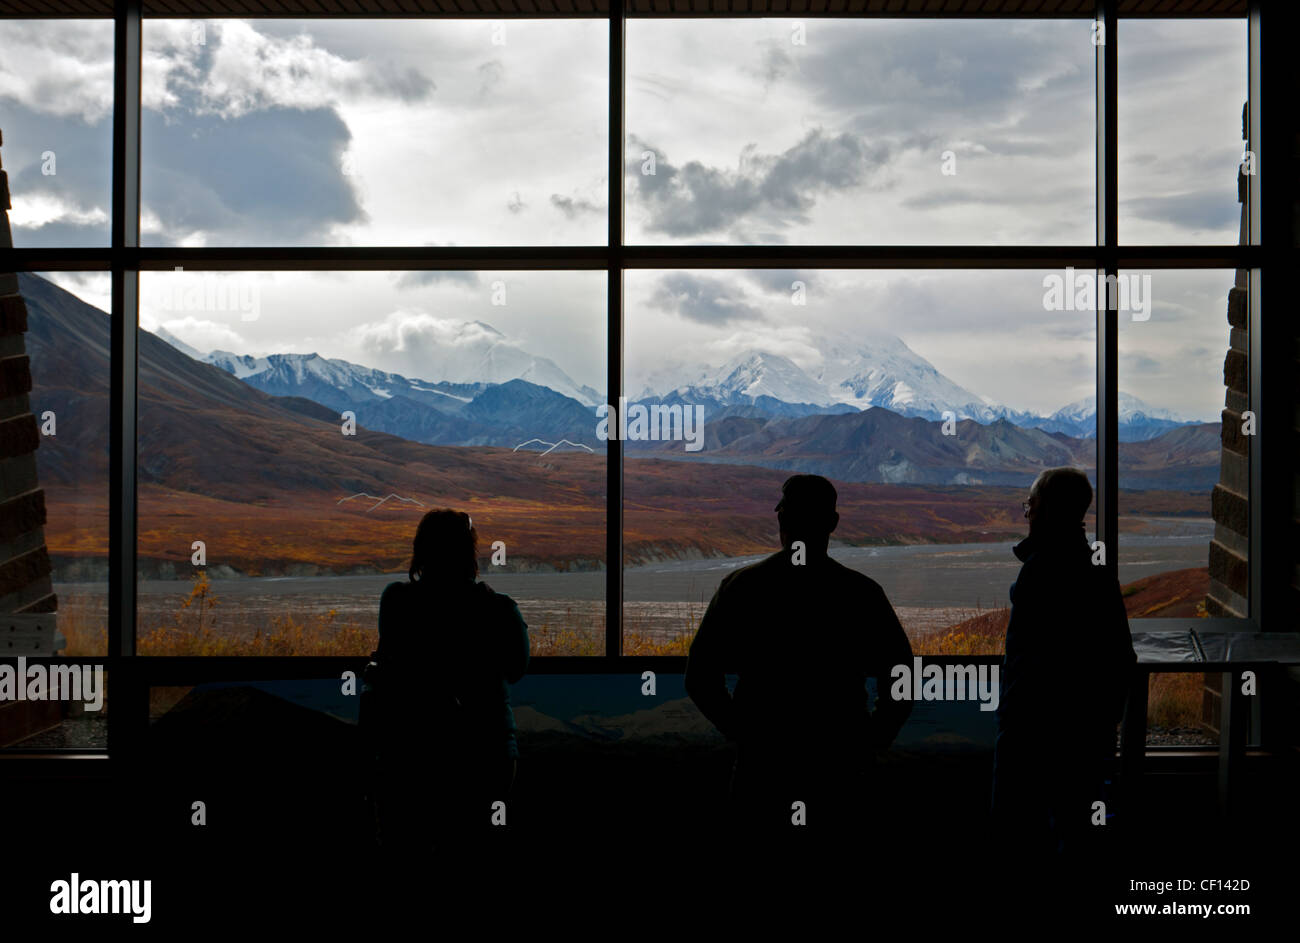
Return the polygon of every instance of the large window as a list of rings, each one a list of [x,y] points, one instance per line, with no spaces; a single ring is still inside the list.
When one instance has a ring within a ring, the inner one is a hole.
[[[111,20],[0,20],[0,107],[3,159],[11,193],[10,223],[15,247],[105,247],[110,245],[114,46]]]
[[[605,242],[607,197],[602,180],[608,131],[608,31],[599,20],[437,21],[324,19],[306,21],[149,19],[144,22],[141,145],[142,244],[161,246],[322,246],[585,245]]]
[[[626,276],[626,410],[681,419],[687,434],[626,442],[624,522],[624,643],[638,649],[644,636],[685,649],[719,580],[733,569],[779,548],[773,511],[784,478],[799,471],[823,474],[837,485],[841,522],[832,538],[835,559],[869,574],[883,586],[916,648],[949,652],[979,634],[978,648],[998,651],[1009,586],[1019,565],[1010,548],[1024,531],[1021,502],[1039,469],[1068,463],[1096,475],[1095,408],[1087,405],[1096,377],[1095,312],[1044,309],[1043,274],[1031,271],[746,270],[634,271]]]
[[[1245,219],[1258,163],[1243,162],[1248,40],[1246,20],[1123,20],[1100,42],[1092,19],[683,18],[614,16],[568,19],[146,19],[139,31],[107,21],[0,21],[0,97],[18,271],[51,311],[74,312],[87,331],[46,346],[33,326],[35,388],[58,415],[59,440],[40,455],[62,609],[85,630],[64,654],[142,659],[154,685],[190,685],[199,654],[332,655],[341,671],[373,646],[378,591],[402,575],[421,508],[448,505],[469,511],[479,529],[482,578],[521,602],[543,671],[569,664],[544,656],[589,655],[580,671],[683,652],[713,589],[724,573],[777,547],[773,506],[783,478],[814,470],[835,481],[843,502],[835,555],[882,581],[920,651],[999,655],[1025,490],[1041,468],[1070,463],[1089,472],[1098,494],[1088,526],[1142,617],[1251,619],[1249,577],[1260,561],[1250,463],[1258,440],[1223,431],[1259,401],[1244,352],[1259,303],[1246,292],[1261,263]],[[660,435],[609,436],[608,406],[659,408]],[[1136,283],[1130,309],[1107,310],[1107,286],[1080,287],[1108,274]],[[112,96],[114,73],[140,76],[140,100]],[[1175,607],[1159,596],[1185,576],[1191,593]],[[89,379],[74,390],[67,375],[84,361]]]
[[[631,244],[1005,244],[1086,244],[1092,240],[1095,214],[1094,59],[1087,20],[985,21],[813,19],[641,20],[627,25],[627,241]]]
[[[388,581],[405,579],[416,524],[429,509],[448,506],[469,512],[479,536],[481,578],[518,601],[540,654],[594,654],[604,637],[605,444],[596,437],[595,407],[605,399],[605,272],[246,272],[146,272],[141,275],[138,471],[137,640],[140,654],[282,654],[367,655],[375,648],[379,597]]]

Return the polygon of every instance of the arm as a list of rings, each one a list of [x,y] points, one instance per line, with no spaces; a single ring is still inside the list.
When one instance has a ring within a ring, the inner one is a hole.
[[[723,598],[728,583],[724,580],[710,602],[690,647],[685,676],[685,685],[688,695],[704,715],[727,739],[736,740],[739,734],[734,702],[726,688],[725,677],[726,639],[730,636],[729,607]]]
[[[997,713],[1000,726],[1017,727],[1034,719],[1033,709],[1026,706],[1026,700],[1033,700],[1034,675],[1038,672],[1040,633],[1034,632],[1040,617],[1037,595],[1038,577],[1036,572],[1027,561],[1021,568],[1010,592],[1011,605],[1004,646],[1004,656],[1000,671],[1000,700]]]
[[[897,665],[912,665],[913,653],[908,638],[882,589],[870,615],[871,623],[879,627],[876,641],[874,674],[878,694],[876,706],[871,715],[871,747],[882,752],[893,742],[912,710],[911,700],[895,700],[889,695],[893,683],[892,668]]]

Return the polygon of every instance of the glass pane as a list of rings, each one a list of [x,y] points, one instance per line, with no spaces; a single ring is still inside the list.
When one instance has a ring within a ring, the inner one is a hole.
[[[102,662],[86,662],[79,664],[63,664],[56,667],[27,663],[24,700],[0,700],[0,748],[18,751],[53,751],[60,750],[99,751],[107,749],[110,698],[108,680],[109,674]]]
[[[1010,587],[1021,565],[1010,549],[1027,532],[1021,505],[1037,472],[1058,465],[1095,468],[1095,319],[1093,311],[1045,310],[1042,272],[716,271],[640,271],[626,273],[627,435],[625,469],[625,646],[633,650],[683,652],[722,576],[779,549],[774,509],[783,480],[796,471],[825,475],[838,489],[840,525],[832,536],[832,556],[881,583],[919,652],[1001,654]],[[638,406],[660,422],[635,424]],[[680,421],[664,408],[681,408]]]
[[[320,18],[308,20],[145,20],[143,33],[142,236],[145,245],[483,245],[604,243],[607,237],[608,25],[601,20],[369,20]]]
[[[1127,595],[1130,617],[1247,616],[1249,600],[1249,464],[1248,373],[1245,271],[1122,271],[1120,275],[1145,298],[1141,310],[1119,311],[1120,446],[1119,451],[1120,576]]]
[[[697,19],[634,19],[627,23],[626,171],[627,241],[632,244],[1092,244],[1095,236],[1095,57],[1090,20],[1079,20]]]
[[[595,406],[605,398],[606,293],[604,272],[234,273],[159,272],[141,274],[138,645],[143,654],[368,654],[375,646],[379,596],[389,582],[406,578],[416,524],[429,509],[448,506],[469,513],[478,532],[480,579],[516,599],[529,625],[535,654],[604,652],[605,446],[596,437]]]
[[[1240,220],[1237,179],[1244,155],[1242,112],[1247,99],[1247,29],[1245,19],[1182,20],[1164,19],[1123,19],[1119,27],[1118,58],[1118,157],[1119,241],[1132,244],[1237,244]]]
[[[1146,745],[1151,746],[1190,747],[1219,746],[1219,703],[1221,674],[1154,672],[1149,675]]]
[[[29,456],[10,460],[26,463],[27,468],[5,476],[6,500],[25,503],[6,516],[16,527],[7,540],[13,550],[47,555],[49,564],[36,566],[23,586],[6,588],[4,595],[15,602],[6,611],[52,613],[58,652],[70,656],[90,656],[107,654],[107,615],[109,504],[110,279],[106,273],[20,273],[16,280],[27,318],[20,349],[29,358],[30,394],[23,396],[30,410],[33,451]],[[4,304],[6,316],[14,309],[10,300]]]
[[[0,746],[24,749],[99,748],[106,746],[106,678],[103,665],[51,665],[21,660],[63,655],[103,655],[106,651],[107,612],[109,313],[88,301],[106,305],[107,276],[75,272],[46,277],[32,273],[0,274],[0,343],[5,349],[0,368],[3,473],[0,477],[0,571],[0,659],[4,696],[0,698]],[[0,236],[10,234],[4,217],[0,215]]]
[[[15,247],[103,247],[110,243],[113,85],[113,24],[111,20],[60,20],[0,20],[0,122],[2,165],[8,177],[12,209],[8,212]]]

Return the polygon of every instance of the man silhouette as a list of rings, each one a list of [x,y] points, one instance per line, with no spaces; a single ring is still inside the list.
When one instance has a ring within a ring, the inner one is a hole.
[[[732,783],[733,810],[744,826],[790,826],[800,814],[807,827],[839,828],[864,812],[864,776],[875,751],[889,746],[911,710],[910,702],[889,699],[892,666],[912,663],[909,641],[881,587],[872,579],[828,557],[828,540],[838,523],[835,488],[825,477],[798,474],[785,481],[777,508],[781,550],[724,578],[709,604],[690,649],[685,679],[686,691],[705,716],[738,748]],[[877,678],[878,706],[869,714],[866,678]],[[731,671],[740,675],[733,695],[728,694],[724,676]]]
[[[1101,800],[1106,761],[1114,755],[1116,726],[1123,714],[1129,671],[1136,660],[1119,582],[1103,565],[1093,565],[1093,552],[1084,530],[1084,517],[1092,501],[1092,487],[1083,471],[1067,467],[1046,470],[1035,479],[1024,507],[1030,535],[1013,549],[1023,565],[1011,592],[1012,605],[1002,670],[994,773],[993,814],[1003,851],[1028,865],[1081,845],[1095,815],[1092,803]]]

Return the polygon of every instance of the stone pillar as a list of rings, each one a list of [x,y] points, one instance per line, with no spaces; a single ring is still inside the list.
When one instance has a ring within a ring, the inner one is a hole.
[[[1225,406],[1221,414],[1221,461],[1220,478],[1212,493],[1211,507],[1215,528],[1208,555],[1209,589],[1206,600],[1208,615],[1219,617],[1246,617],[1248,613],[1249,581],[1249,503],[1250,489],[1249,438],[1242,434],[1243,413],[1248,410],[1249,375],[1247,301],[1247,270],[1237,269],[1234,287],[1228,292],[1227,317],[1229,325],[1229,347],[1224,360]],[[1239,167],[1238,178],[1238,199],[1242,204],[1239,242],[1246,244],[1246,176]],[[1243,106],[1243,139],[1245,135],[1245,110]]]
[[[35,452],[40,443],[39,426],[29,404],[32,379],[24,338],[27,327],[27,308],[19,295],[16,273],[0,273],[0,656],[51,655],[50,645],[32,647],[31,633],[3,618],[15,614],[55,613],[58,603],[51,584],[51,564],[44,537],[46,510],[44,493],[38,486]],[[61,709],[58,701],[0,701],[0,747],[61,723]],[[7,175],[0,160],[0,248],[13,247],[8,216],[10,201]]]

